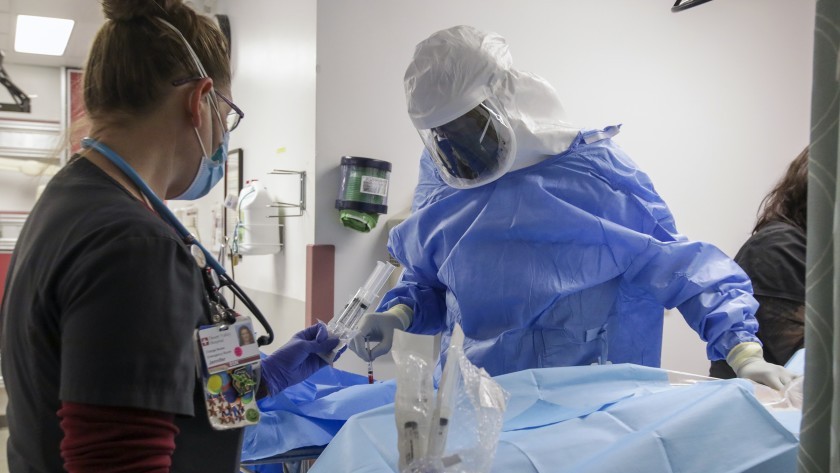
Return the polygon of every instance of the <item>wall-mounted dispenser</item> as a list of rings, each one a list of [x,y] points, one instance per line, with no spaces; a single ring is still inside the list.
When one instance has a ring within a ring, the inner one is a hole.
[[[232,239],[232,258],[244,255],[261,255],[277,253],[282,250],[285,244],[284,239],[285,218],[302,216],[306,208],[305,195],[305,188],[306,172],[275,169],[268,174],[273,175],[289,175],[297,177],[299,185],[299,200],[293,203],[278,201],[273,197],[268,188],[255,179],[247,182],[240,192],[236,206],[237,220]]]
[[[252,180],[247,182],[240,192],[237,205],[238,220],[234,232],[234,253],[241,255],[273,254],[279,252],[281,248],[281,230],[277,222],[271,218],[277,216],[277,210],[272,206],[274,202],[268,189],[257,180]]]
[[[344,226],[361,232],[368,232],[377,225],[379,215],[387,213],[387,199],[391,167],[391,162],[361,157],[343,156],[341,160],[341,178],[339,194],[334,207],[339,210],[339,218]]]

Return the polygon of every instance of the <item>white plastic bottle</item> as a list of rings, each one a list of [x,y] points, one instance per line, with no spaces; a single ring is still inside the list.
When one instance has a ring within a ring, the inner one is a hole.
[[[280,251],[280,233],[277,209],[271,206],[273,201],[267,188],[261,185],[258,180],[250,180],[241,190],[238,201],[238,210],[239,220],[235,237],[238,241],[238,252],[243,255],[273,254]]]

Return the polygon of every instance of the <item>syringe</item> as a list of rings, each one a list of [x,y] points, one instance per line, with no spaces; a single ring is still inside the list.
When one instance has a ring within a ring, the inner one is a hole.
[[[435,408],[433,412],[429,440],[428,453],[431,458],[440,458],[444,454],[449,425],[449,421],[452,414],[455,401],[456,388],[459,383],[460,373],[456,352],[462,352],[465,335],[459,324],[455,324],[450,341],[449,348],[447,352],[448,356],[444,367],[438,389]]]
[[[369,308],[374,306],[378,299],[380,291],[395,268],[392,264],[378,260],[376,267],[363,285],[350,300],[339,316],[333,318],[328,324],[329,333],[341,339],[338,345],[330,354],[319,354],[323,359],[329,363],[333,361],[338,352],[346,346],[347,342],[356,335],[359,321]]]

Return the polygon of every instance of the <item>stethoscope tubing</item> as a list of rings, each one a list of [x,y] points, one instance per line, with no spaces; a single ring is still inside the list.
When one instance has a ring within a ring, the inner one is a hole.
[[[99,152],[122,171],[140,190],[149,200],[153,208],[184,240],[187,245],[194,245],[200,249],[204,255],[208,266],[214,270],[219,278],[221,288],[228,287],[235,296],[239,298],[258,320],[266,331],[267,335],[258,337],[258,345],[262,346],[270,344],[274,338],[273,330],[259,309],[233,279],[229,277],[225,269],[216,259],[186,228],[163,202],[121,156],[106,145],[94,139],[87,137],[82,139],[82,146],[89,149],[93,149]]]

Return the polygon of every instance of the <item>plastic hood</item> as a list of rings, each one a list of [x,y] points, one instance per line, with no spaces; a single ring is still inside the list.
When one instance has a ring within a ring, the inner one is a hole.
[[[435,33],[417,45],[414,56],[405,73],[404,82],[409,117],[417,129],[427,129],[442,125],[466,113],[492,94],[503,106],[516,135],[518,147],[517,161],[527,164],[536,157],[557,154],[567,149],[580,130],[569,124],[558,93],[546,80],[534,74],[517,70],[512,67],[512,59],[506,40],[496,33],[486,33],[468,26],[457,26]]]

